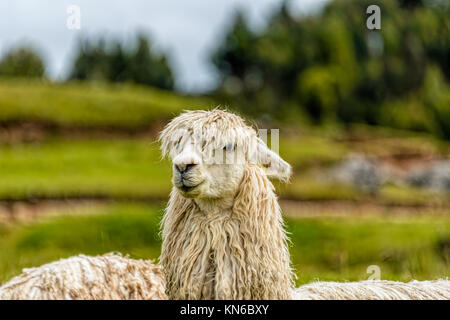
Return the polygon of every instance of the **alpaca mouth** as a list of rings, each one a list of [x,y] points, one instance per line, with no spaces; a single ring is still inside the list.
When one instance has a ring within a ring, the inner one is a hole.
[[[179,189],[186,193],[189,193],[190,192],[199,186],[204,182],[202,180],[202,182],[196,185],[193,186],[185,185],[183,182],[181,186],[179,186]]]

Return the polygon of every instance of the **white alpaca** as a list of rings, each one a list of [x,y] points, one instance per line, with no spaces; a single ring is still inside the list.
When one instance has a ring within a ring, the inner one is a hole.
[[[167,154],[172,158],[174,187],[162,223],[162,250],[160,260],[165,274],[168,297],[174,299],[290,299],[293,282],[293,276],[281,212],[269,176],[284,180],[288,180],[291,170],[290,165],[269,149],[252,128],[246,125],[242,119],[236,115],[220,110],[207,111],[189,111],[172,120],[160,135],[163,154]]]
[[[0,288],[0,299],[22,298],[43,299],[105,298],[109,297],[143,299],[164,297],[164,282],[168,298],[175,299],[406,299],[450,299],[450,281],[418,282],[403,283],[390,281],[365,281],[350,283],[318,282],[295,289],[281,213],[272,185],[268,178],[288,179],[291,171],[290,166],[271,150],[240,117],[222,110],[185,112],[170,122],[161,134],[162,152],[172,158],[174,187],[162,222],[163,245],[160,260],[165,274],[166,282],[158,267],[146,262],[145,272],[135,273],[131,279],[123,268],[111,268],[118,262],[111,259],[111,263],[95,264],[94,271],[87,271],[93,277],[88,281],[81,275],[92,263],[86,264],[78,259],[98,259],[87,257],[72,258],[40,267],[15,278]],[[120,288],[134,288],[139,281],[150,284],[150,294],[143,290],[121,291],[117,294],[113,293]],[[83,295],[72,295],[67,292],[83,291]],[[71,281],[64,281],[71,274]],[[92,287],[92,280],[98,285]],[[128,259],[131,266],[134,262]]]
[[[165,292],[165,283],[161,268],[150,261],[129,259],[116,254],[107,254],[102,256],[92,257],[80,255],[50,263],[37,268],[24,269],[21,275],[14,278],[6,284],[0,287],[0,300],[8,299],[31,300],[96,300],[151,299],[156,300],[167,299]]]
[[[450,299],[450,281],[446,280],[420,281],[413,280],[407,283],[394,281],[380,280],[367,280],[355,282],[315,282],[304,285],[296,289],[293,294],[293,299],[300,300],[446,300]]]

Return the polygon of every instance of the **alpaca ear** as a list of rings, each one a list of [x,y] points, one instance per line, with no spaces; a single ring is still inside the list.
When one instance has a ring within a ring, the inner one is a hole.
[[[291,175],[292,170],[290,164],[284,160],[276,153],[268,148],[266,144],[260,139],[258,139],[257,150],[257,163],[266,170],[266,173],[269,178],[274,178],[286,182],[288,181]]]

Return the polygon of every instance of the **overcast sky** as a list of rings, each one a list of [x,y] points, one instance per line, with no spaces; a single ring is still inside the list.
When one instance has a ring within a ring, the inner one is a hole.
[[[155,47],[168,53],[170,63],[175,73],[177,87],[184,91],[198,92],[213,87],[216,79],[215,71],[208,60],[208,56],[222,38],[237,8],[244,8],[253,28],[262,28],[272,10],[280,5],[282,0],[121,0],[3,0],[0,3],[0,52],[4,53],[9,48],[18,44],[27,43],[38,49],[42,54],[48,67],[47,73],[54,79],[63,79],[66,75],[73,57],[76,41],[80,36],[103,35],[119,36],[124,38],[134,35],[136,31],[143,30],[149,34]],[[296,15],[318,11],[327,0],[292,0],[290,6]],[[81,30],[71,30],[66,27],[68,16],[67,7],[72,4],[79,6],[81,11]]]

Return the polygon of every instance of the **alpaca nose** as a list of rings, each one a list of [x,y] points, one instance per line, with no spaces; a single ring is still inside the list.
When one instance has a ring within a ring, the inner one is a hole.
[[[188,150],[184,152],[183,152],[175,157],[172,161],[173,161],[174,170],[180,174],[184,174],[196,166],[200,164],[201,164],[201,158],[196,154]]]
[[[190,170],[192,168],[196,166],[198,164],[192,163],[186,163],[188,164],[183,163],[179,163],[174,165],[176,169],[179,173],[183,174]]]

